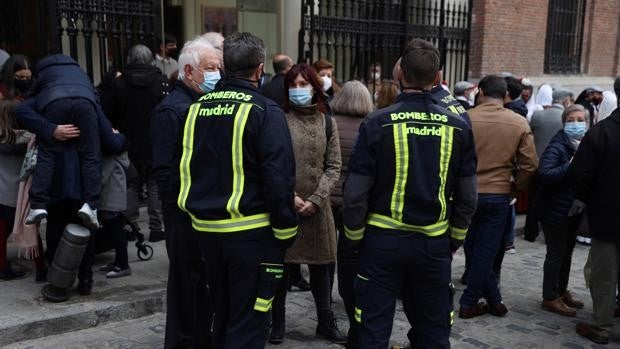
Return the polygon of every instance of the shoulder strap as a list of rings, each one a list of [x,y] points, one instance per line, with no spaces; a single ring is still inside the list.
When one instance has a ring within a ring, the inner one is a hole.
[[[326,112],[328,113],[324,113],[325,121],[325,126],[326,142],[328,143],[331,137],[333,125],[332,124],[332,117],[331,112]]]

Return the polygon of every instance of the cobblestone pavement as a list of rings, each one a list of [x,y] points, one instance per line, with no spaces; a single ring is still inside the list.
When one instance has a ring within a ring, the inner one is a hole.
[[[583,268],[587,255],[588,248],[578,245],[574,253],[570,289],[587,304],[584,309],[579,311],[577,318],[566,318],[540,310],[542,275],[542,267],[546,248],[541,238],[534,244],[517,238],[517,254],[505,256],[502,285],[504,300],[510,311],[505,318],[498,318],[488,315],[469,320],[455,319],[451,340],[452,348],[620,348],[620,326],[616,326],[612,334],[612,343],[607,346],[598,346],[576,335],[574,329],[576,322],[582,320],[590,320],[592,304],[583,280]],[[11,348],[162,348],[165,322],[163,313],[144,318],[117,323],[81,331],[19,343]],[[287,299],[287,332],[283,345],[267,347],[286,349],[292,348],[315,349],[340,347],[315,338],[316,317],[311,293],[292,292]],[[392,343],[402,342],[409,327],[399,303],[393,329]],[[453,266],[453,279],[457,290],[455,305],[464,287],[458,281],[463,270],[464,258],[461,250],[456,254]],[[335,295],[335,308],[340,319],[339,323],[344,330],[348,327],[340,299]]]

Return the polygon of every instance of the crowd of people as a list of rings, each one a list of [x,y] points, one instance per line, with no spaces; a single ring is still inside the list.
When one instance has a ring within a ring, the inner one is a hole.
[[[477,81],[456,81],[452,94],[442,79],[439,51],[430,43],[417,38],[408,43],[386,80],[379,62],[371,64],[363,81],[337,82],[334,65],[326,59],[296,64],[284,53],[273,56],[274,77],[265,79],[266,49],[262,40],[250,33],[237,33],[224,38],[219,33],[208,33],[185,43],[175,61],[176,39],[167,33],[155,50],[140,44],[130,48],[124,69],[109,71],[96,88],[73,58],[59,54],[42,58],[34,68],[27,57],[14,53],[1,66],[0,91],[0,280],[24,278],[25,273],[9,263],[6,256],[9,234],[36,267],[36,281],[46,282],[41,291],[46,300],[60,303],[69,299],[69,290],[46,278],[69,222],[86,226],[91,234],[77,273],[79,294],[90,295],[93,285],[93,257],[103,244],[115,250],[115,260],[98,268],[109,278],[131,276],[126,244],[132,232],[125,225],[136,227],[141,200],[147,205],[150,242],[165,241],[169,261],[165,348],[258,348],[286,341],[286,295],[294,287],[313,294],[317,320],[316,336],[350,348],[387,348],[397,299],[401,299],[411,327],[406,338],[411,348],[448,348],[454,314],[451,257],[462,245],[466,258],[458,316],[466,320],[486,314],[503,317],[510,311],[501,293],[501,268],[505,253],[515,253],[515,200],[527,192],[528,210],[524,239],[534,242],[542,228],[547,250],[542,273],[541,309],[573,318],[584,305],[569,289],[571,258],[576,241],[590,245],[587,280],[594,306],[594,323],[578,322],[575,332],[599,344],[609,343],[608,328],[620,314],[618,291],[620,268],[620,235],[612,229],[618,225],[620,162],[615,160],[620,149],[620,77],[615,80],[614,92],[591,86],[577,96],[559,84],[545,83],[535,89],[530,80],[507,73],[488,75]],[[338,324],[332,308],[334,279],[349,321],[348,332]],[[38,226],[46,219],[45,250]],[[307,264],[309,280],[300,271]]]

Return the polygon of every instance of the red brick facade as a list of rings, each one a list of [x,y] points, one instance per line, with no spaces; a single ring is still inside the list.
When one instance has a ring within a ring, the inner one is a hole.
[[[544,74],[544,60],[549,0],[518,0],[514,1],[494,0],[473,0],[469,74],[469,78],[477,78],[487,74],[505,71],[524,76],[538,76]],[[583,38],[582,73],[594,76],[615,76],[620,74],[620,6],[618,0],[587,0]]]

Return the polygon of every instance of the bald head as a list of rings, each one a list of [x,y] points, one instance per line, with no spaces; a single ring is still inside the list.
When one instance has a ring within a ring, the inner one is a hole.
[[[278,74],[286,74],[293,64],[292,63],[292,59],[288,56],[284,54],[278,54],[274,57],[273,62],[273,68],[275,73]]]

